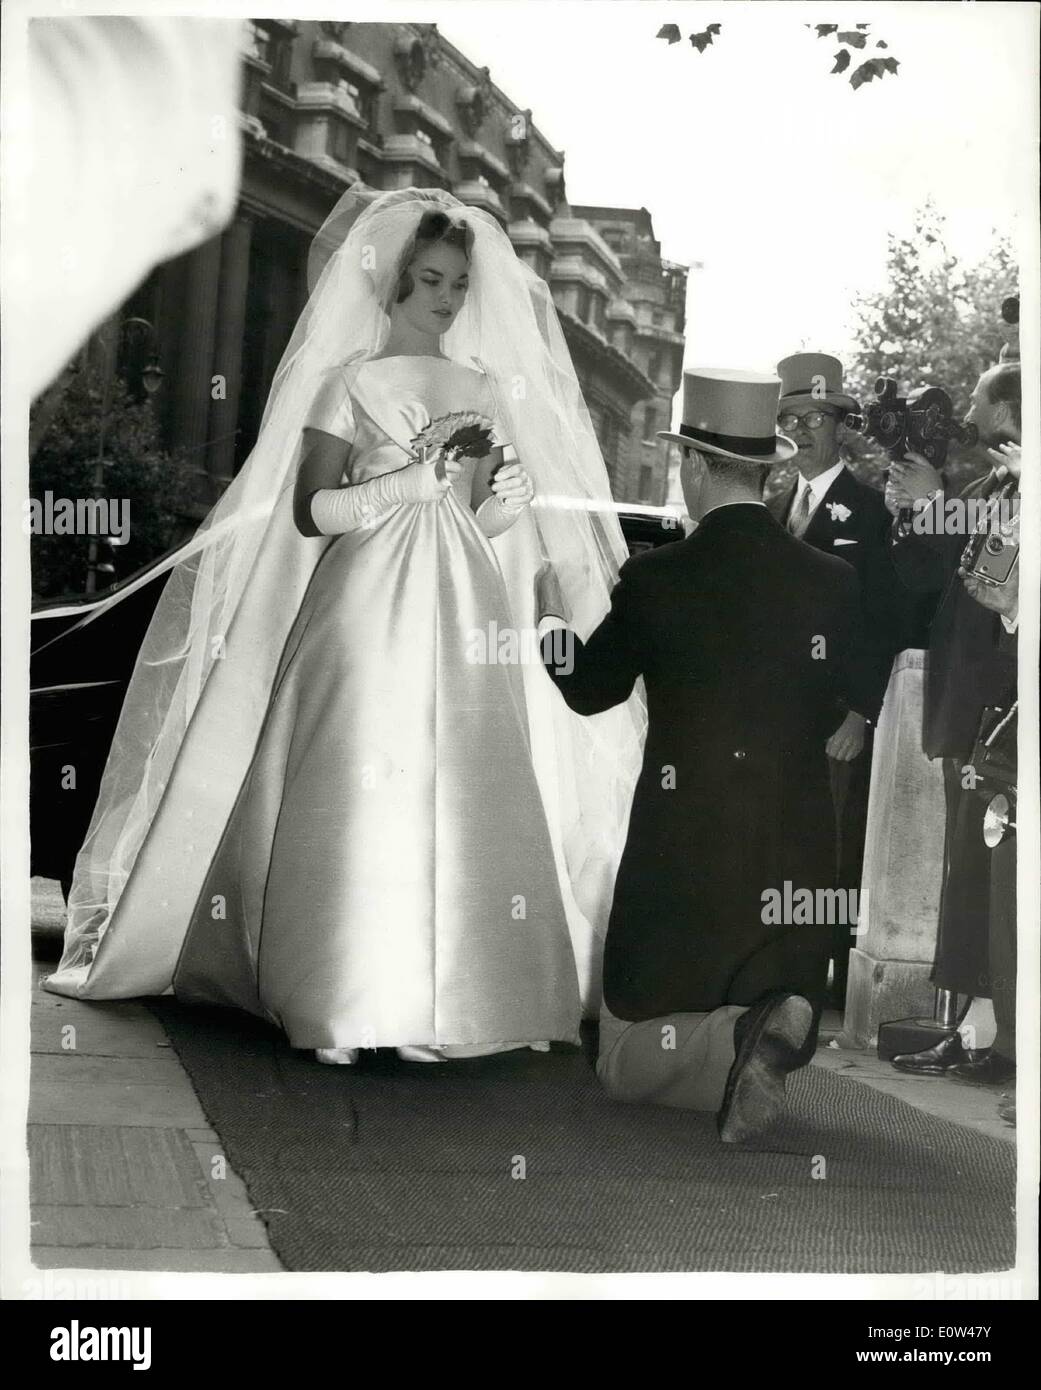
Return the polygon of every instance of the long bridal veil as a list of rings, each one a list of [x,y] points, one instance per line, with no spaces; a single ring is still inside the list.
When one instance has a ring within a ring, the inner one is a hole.
[[[342,198],[315,239],[309,266],[310,296],[275,375],[256,445],[239,473],[187,546],[178,551],[134,668],[88,833],[76,863],[63,957],[47,988],[88,997],[125,997],[166,991],[208,866],[252,758],[284,643],[327,538],[302,538],[292,522],[292,498],[305,418],[328,369],[378,354],[390,327],[386,311],[422,214],[440,209],[473,232],[470,288],[462,310],[443,341],[446,355],[486,372],[497,409],[497,424],[536,483],[536,504],[512,531],[494,541],[520,637],[534,624],[533,576],[544,557],[554,563],[579,636],[586,637],[605,612],[625,550],[602,458],[547,285],[521,262],[496,220],[439,190],[406,189],[384,194],[351,190]],[[566,709],[536,660],[524,665],[533,759],[548,818],[588,1007],[595,1005],[596,967],[639,763],[645,718],[641,693],[606,714],[583,720]]]

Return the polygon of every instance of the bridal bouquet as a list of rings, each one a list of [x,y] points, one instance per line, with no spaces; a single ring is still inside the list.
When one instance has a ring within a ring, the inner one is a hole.
[[[416,460],[434,461],[435,468],[445,460],[457,460],[464,457],[479,459],[487,457],[494,446],[492,441],[493,423],[477,410],[463,410],[436,417],[409,442]]]

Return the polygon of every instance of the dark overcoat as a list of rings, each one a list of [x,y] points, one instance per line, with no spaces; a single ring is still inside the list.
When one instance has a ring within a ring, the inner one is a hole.
[[[750,503],[715,508],[687,540],[632,558],[622,568],[608,615],[585,644],[574,638],[573,670],[552,661],[561,634],[542,644],[548,670],[570,707],[593,716],[627,698],[639,676],[646,682],[649,728],[609,923],[604,966],[605,1001],[616,1017],[633,1020],[752,1002],[767,990],[784,987],[817,999],[823,989],[829,942],[828,926],[764,922],[764,891],[832,886],[833,866],[828,828],[832,812],[824,744],[851,706],[872,719],[877,711],[876,681],[863,662],[857,577],[851,567],[791,537],[763,506]]]
[[[957,574],[967,537],[960,533],[923,534],[894,524],[891,539],[892,553],[899,578],[914,592],[936,595],[938,602],[930,630],[922,732],[924,753],[944,759],[947,806],[944,872],[933,980],[938,987],[967,996],[990,996],[992,988],[987,924],[989,915],[991,854],[982,839],[983,799],[964,788],[961,769],[970,759],[985,707],[1007,708],[1016,696],[1018,671],[1016,635],[1006,632],[999,615],[973,599]],[[988,498],[1001,485],[993,473],[970,484],[960,495],[965,500]]]

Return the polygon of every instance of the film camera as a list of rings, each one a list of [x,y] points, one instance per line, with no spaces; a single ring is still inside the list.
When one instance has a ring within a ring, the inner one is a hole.
[[[893,378],[879,377],[875,384],[875,401],[869,403],[862,414],[846,414],[845,425],[877,441],[893,460],[902,459],[909,450],[922,454],[937,470],[943,467],[951,441],[971,446],[978,441],[976,426],[962,424],[954,418],[953,404],[949,395],[940,387],[923,387],[900,397],[897,383]]]
[[[985,499],[983,514],[976,529],[966,545],[961,558],[961,565],[969,574],[990,585],[1005,585],[1019,560],[1019,512],[1018,481],[1011,477]]]

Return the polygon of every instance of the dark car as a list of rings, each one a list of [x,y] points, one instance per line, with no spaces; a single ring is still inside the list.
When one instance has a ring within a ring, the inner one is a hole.
[[[59,880],[67,896],[76,857],[87,831],[114,731],[138,652],[169,572],[165,570],[85,626],[75,626],[115,593],[159,567],[165,556],[101,594],[41,603],[31,616],[30,701],[31,782],[30,787],[31,874]],[[620,511],[620,522],[631,555],[683,538],[685,532],[675,515],[661,508],[636,507]]]

